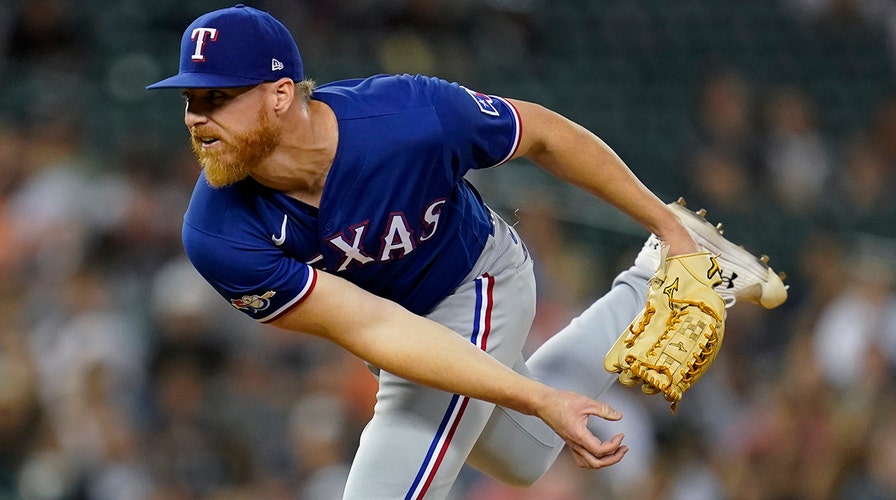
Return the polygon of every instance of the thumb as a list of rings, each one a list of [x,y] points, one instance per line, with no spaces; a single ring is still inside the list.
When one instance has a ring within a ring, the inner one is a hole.
[[[623,417],[622,413],[612,407],[608,404],[600,401],[592,400],[592,402],[589,414],[611,421],[618,421]]]

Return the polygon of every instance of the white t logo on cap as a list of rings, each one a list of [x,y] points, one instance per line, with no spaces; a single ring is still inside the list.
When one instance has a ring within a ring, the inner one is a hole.
[[[194,61],[201,62],[205,60],[203,52],[206,40],[215,41],[217,36],[218,30],[215,28],[195,28],[191,35],[191,40],[197,41],[195,51],[190,58]]]

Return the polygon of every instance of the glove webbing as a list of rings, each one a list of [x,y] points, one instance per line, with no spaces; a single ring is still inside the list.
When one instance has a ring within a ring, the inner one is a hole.
[[[663,347],[663,342],[668,339],[674,328],[682,321],[682,317],[688,313],[687,307],[695,307],[720,322],[721,320],[715,311],[702,302],[676,298],[669,296],[670,313],[663,333],[646,353],[651,356],[655,356],[656,350]],[[638,359],[633,355],[626,355],[625,361],[636,376],[650,382],[654,390],[644,391],[649,393],[662,392],[668,396],[667,390],[671,384],[672,374],[668,366],[662,365],[655,365]],[[707,339],[706,345],[700,344],[700,352],[692,353],[694,360],[686,364],[688,370],[682,374],[682,382],[690,384],[699,371],[706,363],[718,340],[718,336],[715,326],[710,324],[708,333],[704,334]],[[649,300],[646,305],[643,318],[634,329],[630,327],[631,336],[624,341],[628,349],[633,346],[636,338],[645,331],[652,317],[657,312]],[[655,377],[649,376],[650,372],[641,369],[651,370],[664,375],[670,379],[660,386],[659,381]],[[671,404],[671,409],[674,414],[677,409],[678,400],[670,400]]]

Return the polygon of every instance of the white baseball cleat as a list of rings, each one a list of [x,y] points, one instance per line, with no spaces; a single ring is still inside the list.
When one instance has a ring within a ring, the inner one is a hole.
[[[676,202],[667,204],[679,218],[700,247],[716,256],[723,273],[723,282],[715,288],[725,301],[726,307],[731,307],[738,301],[754,303],[768,309],[778,307],[786,300],[788,287],[783,283],[784,275],[778,275],[768,265],[768,257],[764,255],[758,258],[742,247],[731,242],[722,236],[721,224],[714,226],[705,219],[706,211],[701,209],[695,213],[687,209],[683,197]],[[655,271],[659,265],[661,241],[652,233],[634,263],[647,270]]]
[[[705,219],[706,211],[702,209],[695,213],[688,209],[683,198],[679,198],[676,202],[667,204],[679,218],[700,247],[716,256],[723,273],[723,283],[717,286],[716,290],[726,302],[726,307],[730,307],[738,300],[757,304],[768,309],[776,308],[786,300],[788,287],[783,283],[784,275],[775,273],[768,263],[769,257],[764,255],[758,258],[739,245],[734,244],[722,236],[722,225],[714,226]]]

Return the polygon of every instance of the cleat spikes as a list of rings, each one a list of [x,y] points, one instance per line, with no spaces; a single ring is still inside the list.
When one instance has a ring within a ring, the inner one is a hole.
[[[686,207],[686,202],[684,198],[683,197],[679,197],[675,202],[683,207]]]
[[[706,219],[707,210],[701,209],[696,212],[686,208],[683,197],[676,202],[667,204],[684,224],[701,249],[716,255],[723,274],[729,281],[728,286],[715,289],[725,301],[727,309],[737,302],[749,302],[771,310],[786,301],[789,287],[783,281],[786,277],[783,273],[777,274],[768,264],[770,258],[766,255],[757,256],[751,253],[743,246],[726,239],[722,234],[723,228],[721,224],[713,224]]]
[[[779,272],[778,274],[779,278],[783,281],[786,280],[787,276],[785,272]]]
[[[720,235],[724,234],[723,224],[722,223],[718,223],[715,227],[716,227],[716,229]]]

